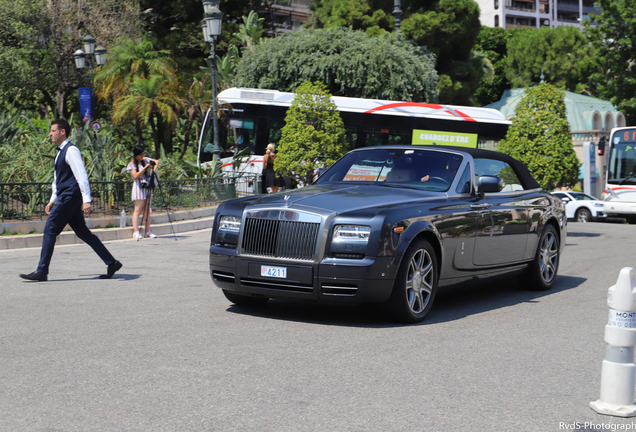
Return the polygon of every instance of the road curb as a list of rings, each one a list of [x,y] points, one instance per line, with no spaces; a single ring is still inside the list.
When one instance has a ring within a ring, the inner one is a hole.
[[[212,227],[217,206],[187,210],[170,212],[170,220],[167,213],[160,213],[151,215],[151,229],[157,236],[170,235],[184,232],[200,230]],[[43,235],[41,233],[46,221],[37,222],[13,223],[0,224],[0,232],[5,231],[28,233],[36,230],[38,234],[28,234],[5,236],[0,236],[0,250],[28,248],[41,248]],[[104,242],[118,240],[132,239],[133,230],[131,216],[126,216],[126,228],[94,228],[113,224],[119,227],[121,218],[116,217],[93,219],[86,219],[87,225],[96,236]],[[55,245],[84,244],[68,226],[57,238]]]

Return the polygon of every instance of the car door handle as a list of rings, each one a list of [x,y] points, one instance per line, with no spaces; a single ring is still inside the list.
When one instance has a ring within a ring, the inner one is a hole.
[[[471,209],[476,210],[481,210],[486,209],[492,206],[492,204],[490,203],[480,203],[476,204],[471,204],[470,207]]]

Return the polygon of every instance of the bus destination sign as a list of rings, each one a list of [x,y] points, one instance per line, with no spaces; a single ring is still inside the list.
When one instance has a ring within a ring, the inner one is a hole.
[[[478,136],[477,134],[462,133],[456,132],[430,131],[428,130],[421,130],[413,129],[412,145],[431,145],[433,144],[449,146],[459,146],[464,147],[477,148]]]

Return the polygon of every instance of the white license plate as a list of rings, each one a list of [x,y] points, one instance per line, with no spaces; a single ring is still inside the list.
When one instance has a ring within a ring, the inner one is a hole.
[[[280,278],[286,278],[287,269],[284,267],[261,266],[261,276],[267,277]]]

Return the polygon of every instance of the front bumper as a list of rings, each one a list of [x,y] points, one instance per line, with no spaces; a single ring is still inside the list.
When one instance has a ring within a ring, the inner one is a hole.
[[[352,304],[385,302],[391,294],[396,273],[390,261],[376,258],[350,259],[325,258],[319,263],[262,259],[255,257],[238,257],[235,250],[214,246],[210,246],[210,273],[213,281],[217,287],[243,295],[274,298],[302,300],[325,303],[341,303]],[[261,276],[261,265],[285,267],[287,271],[287,277],[283,279]]]
[[[636,215],[636,203],[632,202],[610,201],[606,201],[604,204],[604,213],[609,216],[632,215]]]

